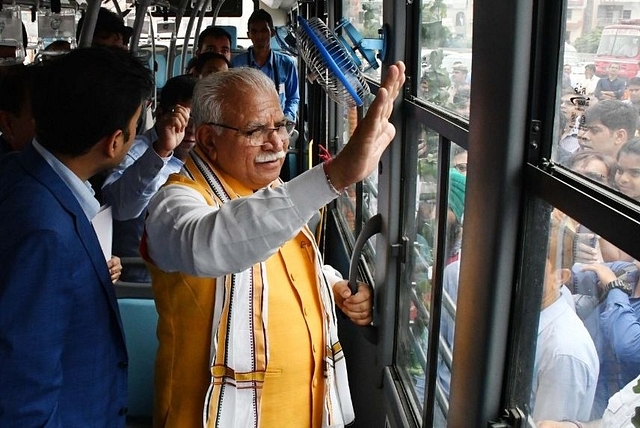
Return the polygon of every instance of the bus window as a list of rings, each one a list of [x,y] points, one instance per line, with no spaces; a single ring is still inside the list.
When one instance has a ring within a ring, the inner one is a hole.
[[[342,225],[354,235],[357,231],[356,224],[356,185],[350,185],[337,200],[336,204]],[[342,109],[342,134],[337,151],[341,150],[345,142],[347,142],[355,130],[358,122],[358,109],[355,107]]]
[[[0,31],[0,64],[5,65],[18,64],[23,62],[25,58],[26,42],[26,30],[21,20],[20,6],[6,6],[0,13],[0,17],[2,20],[2,31]]]
[[[633,293],[638,281],[638,267],[633,256],[625,253],[596,232],[604,227],[597,220],[579,221],[543,202],[548,212],[546,266],[541,266],[536,279],[524,279],[530,287],[535,285],[541,294],[540,315],[534,358],[530,407],[534,421],[571,419],[586,422],[602,418],[610,397],[639,375],[637,360],[629,360],[637,343],[627,340],[638,326],[639,312]],[[577,57],[589,65],[591,58],[594,64],[581,80],[568,77],[574,64],[561,64],[557,75],[555,129],[552,145],[552,159],[559,177],[565,174],[603,194],[612,192],[632,206],[640,201],[640,140],[636,139],[640,107],[640,80],[635,78],[640,58],[640,22],[609,25],[602,28],[597,54],[589,53],[577,39],[589,35],[570,31],[571,23],[567,20],[564,43],[570,43],[578,49]],[[593,81],[597,82],[593,93],[588,93],[587,88]],[[626,317],[619,316],[619,310],[624,307]],[[530,261],[535,256],[530,253],[524,257]],[[631,100],[629,88],[635,93]],[[573,364],[579,360],[580,368]],[[530,248],[528,252],[541,250]],[[562,354],[564,358],[553,357]]]
[[[364,39],[379,39],[378,30],[382,28],[383,4],[383,0],[365,0],[360,2],[353,2],[360,7],[353,7],[352,3],[348,1],[343,3],[343,16],[351,23]],[[372,67],[358,52],[358,56],[362,62],[361,68],[368,77],[380,83],[381,77],[379,63],[377,59],[378,64],[377,68]],[[343,37],[347,38],[343,31]]]
[[[467,164],[467,151],[455,143],[451,143],[447,176],[446,213],[439,213],[437,207],[442,189],[438,189],[438,164],[440,145],[427,145],[424,140],[427,134],[435,135],[432,130],[425,129],[420,132],[417,148],[417,175],[414,226],[405,232],[411,243],[408,264],[402,280],[400,302],[396,366],[408,389],[416,414],[422,414],[426,391],[426,375],[429,364],[429,332],[433,330],[433,303],[436,296],[441,296],[438,342],[437,373],[433,426],[438,427],[444,426],[448,409],[451,375],[453,342],[460,261],[460,250],[462,241]],[[438,219],[441,215],[446,217],[444,237],[438,238]],[[439,258],[443,264],[437,269],[437,241],[444,241],[443,255]],[[441,273],[438,279],[435,274],[436,270]]]
[[[421,27],[420,48],[421,64],[419,85],[417,96],[424,100],[447,110],[452,113],[467,119],[469,114],[471,95],[471,73],[472,19],[463,19],[466,12],[465,5],[451,0],[443,1],[423,0],[421,11]]]
[[[376,170],[360,184],[348,186],[336,202],[338,212],[343,226],[352,232],[350,237],[355,243],[355,237],[359,232],[361,227],[365,222],[378,213],[378,172]],[[358,118],[358,108],[344,108],[343,125],[343,142],[347,142],[357,126]],[[368,263],[372,273],[375,273],[374,253],[375,245],[375,235],[367,241],[363,253]],[[369,97],[364,100],[364,114],[373,100],[373,97]],[[357,217],[359,212],[361,212],[361,216]],[[361,193],[358,189],[360,185]]]
[[[635,171],[640,172],[640,141],[635,137],[638,131],[638,122],[640,111],[640,79],[634,78],[628,84],[618,77],[611,81],[611,77],[602,78],[614,83],[620,81],[620,91],[630,95],[628,100],[619,99],[615,97],[614,87],[608,87],[612,96],[599,96],[597,84],[594,94],[590,96],[584,93],[587,83],[578,83],[575,87],[567,86],[564,76],[558,83],[559,100],[557,104],[554,140],[552,147],[552,159],[563,170],[567,170],[580,175],[587,180],[590,185],[603,187],[617,192],[631,201],[640,201],[640,191],[635,188]],[[617,64],[613,64],[611,69],[617,69]],[[601,90],[602,95],[607,91]]]
[[[638,376],[637,358],[633,355],[638,346],[631,338],[640,333],[638,306],[634,294],[638,280],[638,267],[631,256],[621,251],[581,223],[557,209],[548,208],[548,240],[544,277],[530,283],[540,288],[541,298],[530,405],[534,422],[569,419],[585,422],[602,418],[609,398]]]

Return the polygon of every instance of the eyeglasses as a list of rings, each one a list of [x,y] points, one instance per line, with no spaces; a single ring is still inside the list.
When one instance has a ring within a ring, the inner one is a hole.
[[[216,126],[235,131],[239,134],[246,138],[251,146],[263,146],[268,139],[271,132],[276,132],[279,138],[287,141],[295,129],[295,122],[287,120],[275,125],[277,127],[272,128],[262,125],[249,129],[242,129],[222,124],[211,122],[206,123],[212,126]]]
[[[460,172],[463,173],[467,171],[467,163],[459,163],[455,165],[454,164],[454,168]]]

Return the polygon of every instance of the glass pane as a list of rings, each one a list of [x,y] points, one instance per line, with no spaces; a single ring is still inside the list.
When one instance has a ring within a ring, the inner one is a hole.
[[[422,0],[421,7],[421,34],[420,38],[421,60],[421,74],[417,97],[436,105],[464,118],[468,119],[471,89],[472,17],[472,2],[456,0]]]
[[[613,426],[605,410],[612,395],[627,385],[635,386],[640,370],[640,290],[638,284],[638,266],[633,258],[618,249],[580,223],[555,209],[550,215],[548,248],[542,284],[541,310],[538,331],[531,398],[532,417],[535,421],[550,420],[554,421],[575,420],[584,422],[604,418],[602,426]],[[609,405],[615,412],[621,403],[613,399]],[[628,422],[632,414],[625,416]]]
[[[453,344],[459,280],[461,248],[464,213],[464,206],[466,189],[467,151],[453,142],[449,159],[452,167],[449,171],[447,223],[445,242],[445,265],[443,273],[443,283],[439,346],[438,355],[437,380],[435,398],[434,427],[446,426],[445,422],[448,409],[450,389]]]
[[[356,226],[356,210],[357,204],[360,204],[362,211],[362,225],[378,212],[377,199],[378,201],[378,173],[376,169],[373,173],[362,182],[362,200],[358,200],[356,189],[356,185],[349,186],[346,190],[337,200],[337,206],[345,224],[354,234],[359,230]],[[346,109],[343,118],[344,124],[343,142],[347,142],[357,126],[357,108],[351,109]],[[372,274],[375,274],[374,252],[375,246],[375,236],[373,236],[367,242],[364,248],[364,254],[365,258],[369,263]],[[371,96],[364,99],[364,111],[366,111],[375,97]]]
[[[400,312],[407,315],[399,324],[398,362],[397,367],[405,381],[417,413],[421,416],[425,397],[425,383],[427,366],[435,363],[428,361],[428,341],[432,308],[432,291],[434,286],[444,287],[441,311],[439,346],[437,365],[437,380],[435,396],[435,412],[433,426],[437,427],[444,426],[448,407],[449,388],[458,282],[460,250],[466,181],[467,152],[453,143],[450,155],[452,167],[449,171],[448,209],[446,213],[446,229],[444,239],[444,271],[441,284],[433,284],[433,278],[438,217],[436,211],[439,192],[437,188],[438,156],[438,135],[427,128],[421,133],[418,149],[417,175],[418,179],[415,206],[415,230],[407,234],[413,244],[406,276],[402,280]]]
[[[635,0],[619,4],[603,3],[592,5],[588,1],[568,1],[563,46],[563,62],[559,67],[557,85],[558,101],[552,159],[557,163],[583,175],[595,185],[607,186],[636,201],[640,200],[640,143],[636,137],[638,130],[640,106],[640,20],[640,0]]]
[[[342,219],[343,225],[355,235],[356,229],[356,185],[354,184],[346,188],[342,195],[336,201],[337,207]],[[341,141],[340,140],[341,145],[338,149],[338,151],[342,149],[343,145],[347,142],[355,130],[358,122],[358,112],[356,107],[348,109],[343,109],[343,133]]]
[[[424,126],[418,139],[416,196],[415,207],[415,227],[407,236],[412,244],[408,266],[402,279],[401,298],[398,314],[404,314],[398,325],[398,358],[396,365],[404,380],[417,415],[421,415],[425,396],[425,384],[427,365],[428,343],[431,306],[431,298],[437,225],[437,209],[438,135]],[[426,143],[430,137],[433,144]]]
[[[343,2],[343,14],[344,20],[338,25],[340,33],[347,42],[349,46],[361,46],[356,51],[356,56],[361,63],[360,68],[367,76],[380,83],[381,76],[380,71],[380,62],[377,58],[377,53],[382,49],[382,41],[377,31],[382,28],[383,4],[382,0],[347,0]],[[347,26],[353,26],[354,30],[348,30]]]
[[[362,219],[363,225],[372,217],[378,213],[378,170],[376,169],[362,183]],[[364,248],[363,254],[368,263],[371,273],[375,275],[375,249],[376,237],[374,234],[367,242]],[[364,111],[366,112],[373,101],[375,97],[371,96],[364,100]]]
[[[365,222],[378,212],[377,202],[378,196],[378,170],[376,169],[368,178],[363,181],[363,221]],[[364,111],[366,112],[373,101],[375,97],[371,96],[364,100]]]

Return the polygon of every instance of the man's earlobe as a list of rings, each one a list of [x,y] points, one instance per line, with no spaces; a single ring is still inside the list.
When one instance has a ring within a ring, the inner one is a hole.
[[[563,268],[558,270],[558,276],[561,283],[560,285],[565,284],[566,284],[570,281],[571,277],[572,274],[570,269]]]
[[[204,151],[211,157],[213,157],[216,151],[215,142],[216,135],[211,126],[204,124],[196,128],[195,134],[195,138],[198,145]]]
[[[209,137],[210,139],[209,135],[211,130],[209,126],[207,125],[202,125],[198,127],[197,126],[195,133],[195,138],[198,143],[207,144]]]
[[[112,134],[105,138],[104,146],[105,148],[105,155],[111,158],[115,158],[120,150],[120,145],[124,145],[124,139],[122,130],[117,129]]]

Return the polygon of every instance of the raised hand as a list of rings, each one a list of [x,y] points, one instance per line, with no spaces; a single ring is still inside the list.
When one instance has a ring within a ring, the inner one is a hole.
[[[405,65],[400,61],[390,67],[374,100],[363,119],[358,125],[353,135],[340,153],[329,163],[325,166],[325,170],[333,185],[338,189],[342,189],[369,176],[376,168],[381,156],[395,135],[395,128],[388,120],[393,110],[393,103],[402,89],[405,79]]]
[[[159,156],[164,157],[170,156],[172,152],[182,141],[184,137],[186,128],[189,122],[190,112],[190,108],[178,104],[169,111],[163,112],[157,121],[156,128],[158,135],[158,140],[153,144],[153,148]]]

